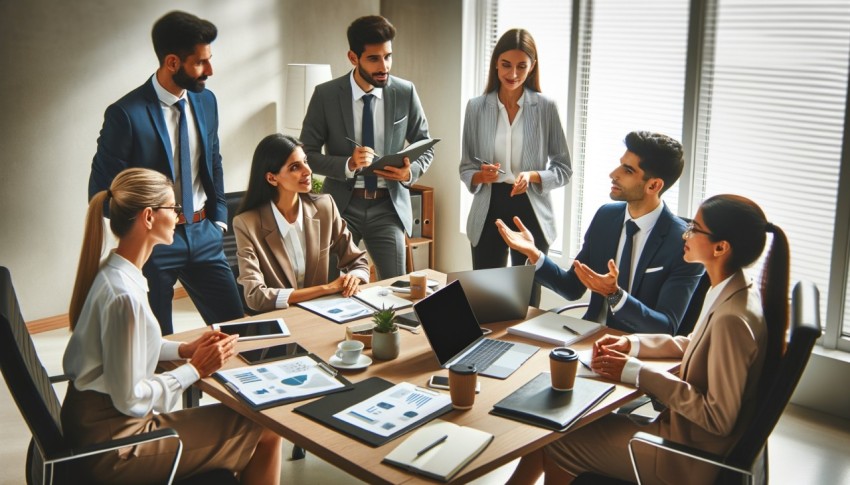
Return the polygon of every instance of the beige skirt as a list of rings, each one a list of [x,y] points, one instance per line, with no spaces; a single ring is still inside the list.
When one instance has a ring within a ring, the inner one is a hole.
[[[163,428],[174,428],[179,435],[183,448],[176,478],[180,479],[214,469],[225,469],[240,473],[245,468],[254,452],[263,429],[261,426],[220,404],[204,406],[162,414],[151,413],[141,418],[127,416],[117,410],[108,395],[93,391],[77,391],[73,385],[69,385],[61,413],[63,433],[73,446],[83,446],[135,435]],[[87,479],[96,482],[129,484],[163,482],[168,476],[177,444],[175,439],[167,439],[125,448],[81,460],[80,469]]]

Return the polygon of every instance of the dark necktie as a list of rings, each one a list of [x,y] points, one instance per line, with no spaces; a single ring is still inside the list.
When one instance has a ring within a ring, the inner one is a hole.
[[[181,203],[183,211],[186,216],[186,223],[189,224],[193,223],[193,188],[187,120],[185,110],[186,99],[181,99],[176,103],[180,111],[179,126],[179,141],[178,145],[179,155],[181,199]]]
[[[621,256],[619,266],[618,286],[626,291],[630,291],[629,283],[632,263],[633,241],[633,237],[639,230],[639,226],[631,219],[626,222],[626,237]]]
[[[361,139],[363,147],[369,147],[374,150],[375,146],[374,135],[374,121],[371,102],[374,97],[372,94],[367,94],[361,97],[363,101],[362,124],[362,134]],[[364,175],[364,186],[367,192],[374,192],[377,188],[377,177],[373,175]]]

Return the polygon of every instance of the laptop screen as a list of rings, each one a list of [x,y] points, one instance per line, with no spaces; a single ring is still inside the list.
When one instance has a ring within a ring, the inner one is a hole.
[[[448,273],[447,282],[457,280],[461,281],[471,307],[478,320],[479,324],[484,324],[509,320],[526,319],[534,279],[535,269],[534,265],[522,265]]]
[[[427,338],[441,365],[454,357],[478,339],[483,333],[469,304],[459,281],[455,281],[414,305],[414,309],[421,323]]]

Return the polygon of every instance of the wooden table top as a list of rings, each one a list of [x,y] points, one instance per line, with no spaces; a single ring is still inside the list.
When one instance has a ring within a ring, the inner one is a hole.
[[[531,344],[542,348],[505,381],[481,376],[481,392],[476,397],[473,408],[466,411],[454,410],[440,417],[459,425],[472,427],[492,433],[495,437],[489,446],[454,477],[452,483],[468,482],[560,438],[563,434],[489,414],[494,404],[543,371],[548,371],[548,350],[556,346],[505,333],[507,328],[520,320],[485,325],[493,332],[487,337]],[[369,483],[440,483],[380,462],[382,458],[404,441],[406,434],[376,449],[292,411],[307,401],[300,401],[256,412],[211,377],[197,383],[202,390],[229,407],[270,429],[328,462]],[[281,343],[296,342],[326,361],[333,355],[339,342],[345,339],[346,326],[357,323],[369,322],[369,317],[339,325],[297,306],[244,319],[283,318],[291,333],[291,337],[238,342],[238,350],[267,347]],[[425,387],[431,374],[447,375],[447,370],[441,368],[424,334],[415,334],[401,329],[401,352],[397,359],[386,361],[374,360],[373,365],[358,371],[341,371],[353,384],[374,375],[396,383],[404,381]],[[641,394],[634,387],[617,383],[614,391],[570,429],[576,429],[601,417]],[[604,329],[571,346],[577,350],[587,349],[605,332],[616,333],[610,329]],[[176,340],[191,340],[207,329],[198,329],[169,336]],[[668,360],[648,363],[672,370],[678,362]],[[446,275],[429,269],[429,277],[444,283]],[[246,365],[241,359],[233,358],[224,367],[233,368]],[[541,314],[541,310],[530,307],[527,318]],[[401,277],[377,283],[386,285]],[[371,357],[371,348],[363,352]]]

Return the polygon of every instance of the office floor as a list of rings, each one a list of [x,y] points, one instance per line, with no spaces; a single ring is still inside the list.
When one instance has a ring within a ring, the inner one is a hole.
[[[818,484],[850,484],[850,463],[847,450],[850,450],[850,421],[837,418],[797,406],[789,406],[772,435],[769,442],[771,482],[775,484],[795,483]],[[0,443],[0,485],[24,483],[24,463],[30,434],[3,381],[0,387],[0,429],[4,430],[4,438]],[[294,484],[331,483],[361,483],[353,477],[308,453],[306,459],[297,461],[283,460],[281,483]],[[68,335],[67,330],[56,330],[35,335],[34,340],[40,358],[51,375],[61,373],[61,362]],[[201,326],[202,322],[188,298],[175,301],[175,328],[177,332]],[[502,484],[513,470],[515,464],[511,463],[472,483],[483,484]],[[282,453],[288,458],[292,445],[286,442]],[[64,393],[64,386],[57,386],[60,398]]]

